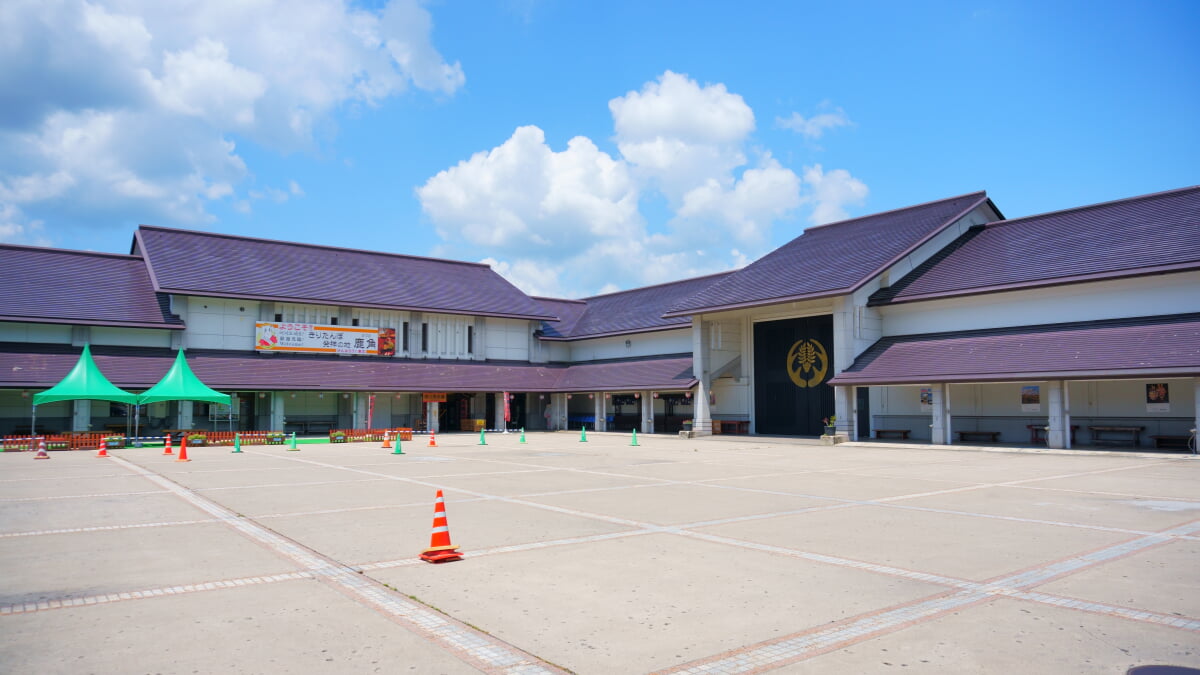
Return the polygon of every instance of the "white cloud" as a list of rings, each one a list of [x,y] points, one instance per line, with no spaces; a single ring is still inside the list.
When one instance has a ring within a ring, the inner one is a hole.
[[[225,129],[251,128],[255,120],[255,105],[267,90],[264,76],[229,63],[228,50],[224,44],[202,37],[189,51],[167,52],[164,56],[162,79],[150,79],[150,85],[162,107],[169,111],[202,118]]]
[[[666,71],[657,81],[646,83],[640,91],[632,91],[609,102],[620,152],[639,174],[653,183],[676,205],[688,190],[712,178],[724,183],[732,182],[731,170],[746,163],[744,144],[755,125],[753,112],[740,95],[729,93],[723,84],[700,85],[684,75]]]
[[[519,127],[505,143],[489,151],[479,153],[434,176],[415,192],[444,240],[459,241],[502,252],[535,249],[550,251],[580,246],[611,236],[633,236],[641,226],[637,207],[637,191],[625,165],[597,148],[588,138],[577,137],[568,142],[567,149],[556,153],[546,144],[542,130],[534,126]]]
[[[820,113],[809,118],[806,118],[795,111],[787,118],[776,117],[776,125],[796,132],[811,140],[815,140],[821,138],[827,130],[845,126],[853,124],[840,107],[831,112]]]
[[[713,220],[725,226],[720,234],[732,236],[736,241],[754,244],[761,249],[772,223],[781,218],[801,204],[800,179],[794,172],[783,167],[769,155],[765,155],[757,168],[746,170],[732,187],[725,187],[717,179],[710,179],[687,193],[677,214],[683,220]]]
[[[416,192],[424,211],[445,243],[434,255],[481,257],[525,292],[568,297],[591,295],[616,283],[625,288],[663,282],[743,266],[769,249],[772,227],[806,204],[813,206],[813,217],[824,219],[865,198],[866,187],[843,169],[824,173],[820,166],[808,169],[804,179],[768,153],[748,146],[755,127],[754,113],[744,99],[721,84],[703,84],[668,70],[661,77],[610,101],[619,156],[611,156],[586,137],[575,137],[560,152],[550,148],[538,126],[521,126],[500,146],[476,154],[429,178]],[[665,222],[648,224],[639,209],[640,201],[662,197],[671,212]]]
[[[844,207],[862,204],[868,193],[868,187],[843,169],[836,169],[826,173],[820,164],[805,168],[804,183],[810,188],[810,192],[805,198],[805,202],[813,204],[810,220],[813,224],[824,224],[845,219],[849,216]]]
[[[560,267],[544,265],[532,260],[522,260],[512,263],[488,257],[480,262],[490,265],[495,271],[503,276],[511,283],[529,295],[546,296],[552,296],[560,290],[561,286],[560,275],[562,271]]]
[[[378,11],[363,10],[340,0],[211,0],[195,3],[164,3],[147,0],[8,0],[0,10],[0,148],[0,204],[13,237],[13,226],[43,219],[49,227],[123,225],[132,222],[193,225],[211,221],[210,202],[232,197],[240,210],[249,204],[237,194],[252,173],[229,139],[232,133],[275,151],[314,149],[314,127],[328,127],[334,110],[346,103],[374,104],[412,88],[445,97],[461,88],[465,80],[460,64],[446,62],[432,44],[432,17],[416,0],[392,0]],[[294,182],[281,191],[284,199],[304,194]]]

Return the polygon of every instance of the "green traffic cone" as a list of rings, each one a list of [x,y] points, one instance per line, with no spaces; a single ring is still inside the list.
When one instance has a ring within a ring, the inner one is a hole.
[[[521,428],[521,435],[518,443],[522,443],[522,444],[526,443],[525,432],[524,428]]]
[[[637,437],[637,432],[635,427],[632,432],[632,437],[631,446],[637,446],[639,445]]]
[[[234,442],[234,448],[233,453],[242,453],[240,439],[240,434],[235,433]]]
[[[584,425],[585,426],[581,426],[581,435],[580,442],[587,442],[586,430],[586,426]]]
[[[399,434],[397,434],[395,440],[394,452],[390,454],[397,455],[401,455],[405,454],[402,450]]]
[[[298,451],[296,435],[296,432],[293,432],[291,436],[290,442],[290,446],[287,451]]]
[[[480,439],[478,445],[484,446],[487,445],[485,434],[484,430],[480,429]]]

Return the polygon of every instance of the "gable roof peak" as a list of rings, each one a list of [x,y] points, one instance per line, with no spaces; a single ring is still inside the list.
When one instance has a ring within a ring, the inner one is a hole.
[[[1200,191],[1200,185],[1195,185],[1147,194],[1128,197],[1102,202],[1072,207],[991,222],[985,225],[990,228],[1005,225],[1019,225],[1028,221],[1069,214],[1107,208],[1114,206],[1158,199]]]
[[[837,221],[809,226],[803,230],[799,236],[811,231],[852,224],[863,220],[884,217],[904,212],[923,208],[951,201],[966,199],[982,200],[988,198],[985,190],[977,191],[954,196],[896,208]]]

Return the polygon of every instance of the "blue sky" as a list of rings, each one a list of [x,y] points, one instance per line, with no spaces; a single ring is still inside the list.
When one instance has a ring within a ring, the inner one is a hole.
[[[744,264],[817,224],[984,189],[1008,218],[1200,184],[1200,4],[1192,2],[771,3],[507,1],[455,3],[214,0],[170,9],[143,0],[15,2],[0,7],[0,48],[0,241],[127,253],[137,223],[486,262],[529,293],[577,297],[713,272]]]

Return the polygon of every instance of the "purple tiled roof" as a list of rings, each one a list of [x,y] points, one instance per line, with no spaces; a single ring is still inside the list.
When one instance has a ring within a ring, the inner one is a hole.
[[[874,293],[869,304],[876,305],[962,295],[1200,268],[1200,186],[1034,216],[998,222],[967,233],[943,254],[933,257],[892,286]]]
[[[1105,377],[1200,376],[1200,313],[934,334],[889,337],[882,339],[857,358],[850,368],[830,380],[836,385],[866,385],[1002,381],[1067,378],[1078,379]]]
[[[602,391],[656,389],[689,389],[697,382],[693,374],[691,355],[673,358],[641,359],[625,361],[575,364],[567,368],[558,387],[560,391]]]
[[[557,321],[543,321],[541,329],[543,339],[553,339],[569,337],[573,328],[586,311],[587,303],[583,300],[572,300],[541,297],[534,298],[544,307],[546,311],[558,317]]]
[[[0,321],[178,329],[183,328],[183,321],[169,313],[166,296],[156,295],[143,259],[135,256],[8,245],[0,245]]]
[[[229,235],[141,226],[135,235],[135,247],[146,257],[156,289],[166,293],[240,298],[534,319],[554,318],[537,303],[484,264],[249,238]]]
[[[566,340],[688,327],[691,322],[689,315],[663,317],[668,308],[714,284],[728,277],[735,272],[723,272],[695,278],[590,297],[579,301],[569,301],[542,299],[543,304],[567,312],[558,314],[564,320],[557,322],[543,322],[543,339]]]
[[[381,358],[350,358],[277,355],[266,357],[250,352],[187,350],[190,369],[207,385],[222,392],[233,390],[439,391],[537,391],[544,392],[657,389],[686,389],[694,385],[690,357],[652,358],[569,366],[524,364],[511,362],[428,361]],[[0,343],[0,387],[43,388],[57,383],[77,362],[80,350],[67,345]],[[173,365],[177,353],[167,349],[92,346],[93,361],[109,380],[121,388],[142,389],[154,385]]]
[[[704,312],[774,304],[796,300],[831,296],[851,292],[977,206],[990,202],[983,191],[808,229],[797,238],[720,281],[669,308],[667,317]]]

